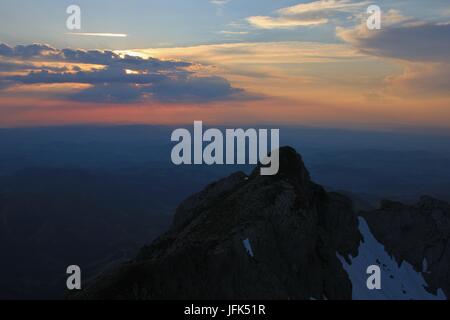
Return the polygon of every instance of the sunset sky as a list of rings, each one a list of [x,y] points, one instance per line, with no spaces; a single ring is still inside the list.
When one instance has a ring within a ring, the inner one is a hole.
[[[249,125],[254,124],[286,124],[319,126],[375,128],[384,127],[429,127],[450,129],[450,2],[446,0],[353,1],[349,0],[322,0],[318,1],[280,0],[160,0],[145,1],[71,0],[1,0],[0,5],[0,127],[13,127],[76,124],[183,124],[198,120],[213,124]],[[369,30],[366,25],[367,9],[370,4],[380,5],[382,12],[382,30]],[[68,30],[66,26],[66,8],[73,3],[81,7],[81,30]]]

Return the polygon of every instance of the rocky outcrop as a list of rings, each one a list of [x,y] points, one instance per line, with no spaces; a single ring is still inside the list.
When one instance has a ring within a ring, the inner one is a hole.
[[[118,269],[102,275],[73,298],[90,299],[315,299],[352,299],[352,285],[337,256],[347,257],[356,255],[361,239],[357,218],[347,197],[334,193],[328,193],[320,186],[312,182],[300,156],[291,148],[285,147],[280,150],[280,172],[275,176],[261,176],[257,167],[249,177],[242,173],[234,174],[209,186],[203,191],[189,198],[178,207],[171,229],[151,245],[142,249],[136,258]]]
[[[362,213],[375,237],[385,246],[385,250],[394,257],[399,264],[405,261],[411,264],[417,272],[421,272],[428,285],[428,289],[431,293],[435,294],[439,288],[443,289],[446,296],[450,298],[450,204],[428,197],[423,197],[418,203],[413,205],[406,205],[398,202],[384,201],[379,209]]]

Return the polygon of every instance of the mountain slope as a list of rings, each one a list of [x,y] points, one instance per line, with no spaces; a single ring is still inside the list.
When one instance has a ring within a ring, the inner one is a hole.
[[[450,204],[428,197],[422,197],[420,201],[413,205],[406,205],[398,202],[384,201],[379,209],[362,213],[376,238],[383,243],[387,252],[394,257],[399,264],[406,262],[412,265],[415,271],[421,273],[426,281],[429,291],[434,294],[438,292],[438,289],[442,289],[446,296],[450,298]]]

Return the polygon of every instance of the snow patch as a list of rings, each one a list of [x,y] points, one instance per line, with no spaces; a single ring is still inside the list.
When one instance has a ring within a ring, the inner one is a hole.
[[[446,300],[446,296],[440,288],[436,296],[426,291],[427,285],[421,273],[415,271],[413,267],[408,263],[404,262],[399,266],[397,262],[386,252],[384,246],[377,241],[371,232],[367,223],[363,218],[359,218],[359,227],[364,239],[359,248],[359,255],[355,258],[350,258],[351,262],[349,265],[342,256],[337,255],[348,274],[353,286],[353,290],[352,295],[354,300]],[[381,290],[369,290],[366,283],[370,275],[366,274],[367,268],[371,265],[378,265],[381,270]],[[424,266],[425,271],[428,266]]]
[[[254,256],[252,248],[250,242],[251,241],[247,238],[248,239],[243,240],[243,243],[244,247],[249,255],[250,256],[253,258]]]

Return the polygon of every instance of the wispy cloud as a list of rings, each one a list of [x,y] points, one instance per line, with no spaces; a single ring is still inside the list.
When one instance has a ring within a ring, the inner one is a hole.
[[[191,47],[144,49],[133,51],[144,56],[163,57],[171,59],[193,61],[212,68],[214,72],[223,76],[240,87],[250,92],[259,92],[265,95],[283,95],[288,91],[290,96],[299,96],[299,87],[305,88],[306,84],[315,84],[333,72],[324,73],[320,70],[327,70],[326,66],[335,66],[342,62],[348,64],[354,61],[362,61],[368,58],[346,44],[332,44],[292,41],[285,42],[250,42],[203,45]],[[313,66],[319,70],[317,75],[306,70]],[[341,80],[336,84],[343,84]],[[327,85],[330,80],[326,79]],[[320,89],[321,85],[315,88]]]
[[[362,58],[365,56],[354,49],[344,44],[331,44],[307,42],[295,41],[288,41],[284,42],[252,42],[232,43],[203,45],[187,47],[149,49],[136,50],[131,52],[143,53],[146,56],[165,57],[171,59],[179,59],[198,62],[208,65],[221,66],[233,64],[241,68],[251,68],[256,65],[273,65],[278,64],[282,65],[291,64],[318,63],[337,62],[346,60]]]
[[[247,18],[248,22],[255,27],[262,29],[278,29],[299,27],[320,25],[328,23],[328,19],[323,18],[317,19],[319,18],[311,18],[295,19],[284,17],[255,16]]]
[[[229,35],[246,35],[250,33],[247,31],[233,31],[223,30],[219,32],[220,34]]]
[[[126,38],[127,36],[127,34],[117,33],[67,33],[68,35],[83,36],[103,37],[115,37]]]
[[[355,11],[368,4],[368,2],[364,1],[354,2],[350,0],[321,0],[307,3],[302,3],[292,6],[283,8],[278,10],[271,16],[252,16],[247,18],[247,21],[254,27],[262,29],[278,29],[321,25],[328,23],[330,19],[340,13],[350,13]]]
[[[229,2],[231,0],[212,0],[209,2],[215,5],[222,6]]]
[[[210,0],[209,2],[214,5],[216,6],[216,14],[218,15],[222,15],[223,13],[224,6],[229,2],[232,0]]]

